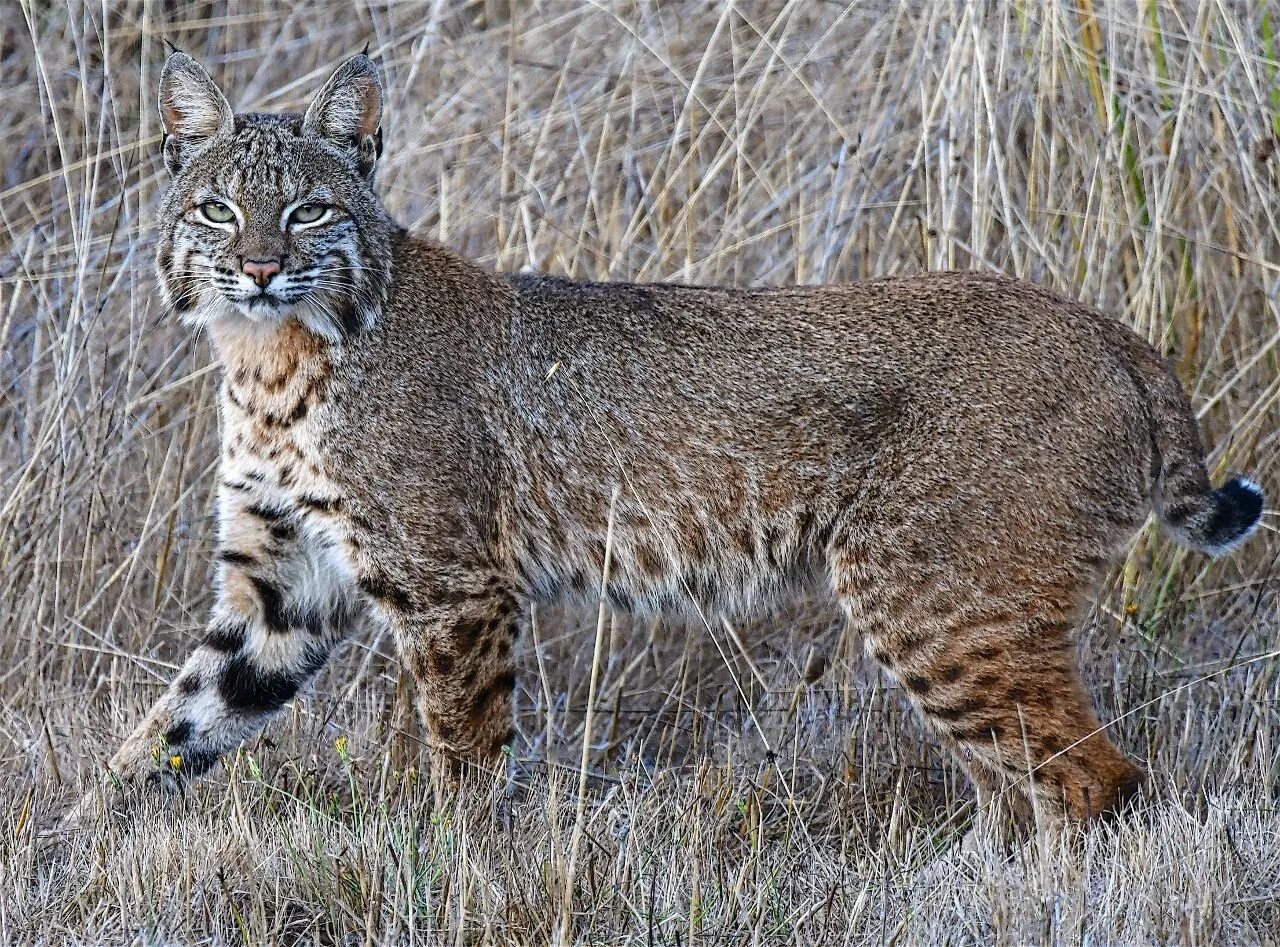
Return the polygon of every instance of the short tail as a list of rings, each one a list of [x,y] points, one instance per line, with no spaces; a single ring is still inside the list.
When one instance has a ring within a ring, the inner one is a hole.
[[[1157,516],[1175,539],[1181,543],[1214,556],[1229,552],[1241,544],[1258,526],[1264,505],[1264,494],[1257,484],[1244,477],[1231,477],[1221,488],[1192,497],[1183,497],[1164,509],[1157,508]]]
[[[1260,521],[1266,498],[1258,485],[1245,477],[1234,476],[1218,489],[1211,488],[1206,469],[1204,451],[1198,426],[1186,394],[1162,358],[1134,336],[1131,351],[1136,380],[1145,391],[1151,414],[1155,480],[1151,496],[1156,517],[1173,538],[1181,544],[1217,557],[1234,549],[1252,533]]]

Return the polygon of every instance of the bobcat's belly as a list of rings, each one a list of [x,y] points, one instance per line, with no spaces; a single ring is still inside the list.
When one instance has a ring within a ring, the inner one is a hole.
[[[715,517],[689,510],[666,516],[618,502],[611,530],[607,521],[532,530],[519,545],[515,570],[526,595],[540,601],[598,602],[602,593],[613,608],[634,613],[673,613],[691,616],[710,613],[744,614],[812,593],[824,594],[829,585],[814,518],[803,510],[764,517],[758,511]]]

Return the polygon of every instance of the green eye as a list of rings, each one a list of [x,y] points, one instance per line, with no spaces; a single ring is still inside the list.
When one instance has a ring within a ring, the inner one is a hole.
[[[316,203],[306,203],[296,207],[290,215],[289,222],[296,224],[308,224],[318,222],[327,212],[328,208],[324,205]]]
[[[229,206],[221,202],[215,201],[210,201],[200,205],[199,209],[203,217],[210,222],[221,224],[235,221],[235,214]]]

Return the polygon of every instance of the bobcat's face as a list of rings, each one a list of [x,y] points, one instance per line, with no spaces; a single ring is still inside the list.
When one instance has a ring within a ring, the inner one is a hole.
[[[189,321],[201,325],[220,319],[236,319],[268,325],[292,318],[333,341],[370,325],[385,296],[389,276],[388,221],[370,185],[380,146],[381,91],[371,61],[359,55],[341,67],[304,115],[232,115],[229,105],[205,72],[191,58],[177,52],[168,58],[161,84],[161,113],[166,131],[164,162],[175,178],[161,210],[157,264],[168,301]]]

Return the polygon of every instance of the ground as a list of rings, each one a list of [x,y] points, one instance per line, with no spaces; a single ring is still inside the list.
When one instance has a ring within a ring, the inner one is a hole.
[[[819,602],[734,624],[636,621],[607,614],[599,650],[596,611],[540,614],[522,636],[515,790],[436,795],[422,776],[409,700],[386,636],[357,639],[278,723],[175,805],[65,833],[55,827],[199,637],[209,598],[216,375],[207,346],[163,309],[151,271],[149,223],[162,183],[154,89],[168,40],[205,62],[241,110],[300,107],[339,60],[369,44],[389,87],[381,192],[403,222],[501,269],[528,267],[585,277],[766,284],[833,281],[946,267],[999,269],[1088,300],[1168,352],[1202,417],[1216,474],[1239,469],[1279,496],[1280,353],[1276,7],[1261,3],[730,3],[195,3],[0,3],[0,693],[0,944],[866,943],[1263,944],[1280,942],[1280,695],[1276,516],[1235,556],[1211,563],[1145,529],[1099,591],[1081,630],[1083,658],[1104,719],[1153,779],[1136,812],[1065,839],[1034,838],[1014,851],[956,846],[973,818],[972,793],[829,608]],[[587,709],[593,666],[600,674],[588,731]]]

